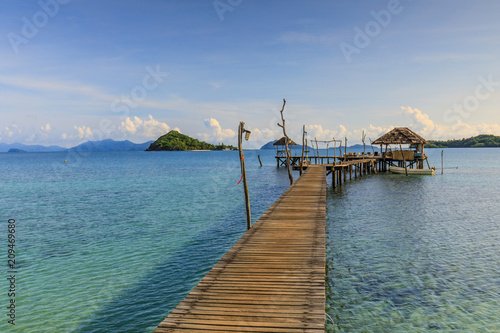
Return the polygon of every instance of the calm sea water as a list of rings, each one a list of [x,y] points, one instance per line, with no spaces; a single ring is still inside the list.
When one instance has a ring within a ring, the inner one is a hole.
[[[446,332],[500,332],[500,149],[447,149],[445,153],[445,167],[458,167],[458,169],[445,169],[443,176],[438,169],[436,176],[371,175],[347,184],[340,189],[330,190],[327,201],[327,310],[336,324],[328,326],[328,332],[424,332],[435,330]],[[435,165],[440,165],[440,150],[428,149],[427,154]]]
[[[7,219],[16,219],[16,326],[9,325],[7,315],[9,281],[4,278],[0,284],[1,316],[0,331],[25,332],[151,332],[245,231],[245,214],[239,167],[238,152],[146,152],[94,153],[79,155],[59,153],[0,154],[0,208],[1,216],[0,239],[3,275],[7,278]],[[500,281],[499,216],[500,150],[496,149],[445,150],[445,166],[459,166],[435,177],[406,177],[387,175],[366,176],[328,193],[327,243],[327,311],[336,321],[329,331],[356,332],[417,332],[432,329],[486,332],[500,330]],[[276,169],[272,151],[247,151],[246,155],[253,222],[288,188],[288,178],[285,168]],[[432,163],[438,165],[440,150],[429,150]],[[264,167],[259,167],[257,153],[262,156]]]

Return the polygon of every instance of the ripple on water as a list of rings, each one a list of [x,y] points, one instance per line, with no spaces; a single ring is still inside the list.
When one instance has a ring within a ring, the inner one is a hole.
[[[335,325],[327,324],[327,332],[391,332],[458,331],[493,332],[500,331],[500,290],[499,286],[500,260],[500,239],[498,219],[500,208],[497,204],[500,194],[491,192],[490,188],[500,188],[500,170],[496,169],[494,178],[489,178],[488,186],[478,183],[474,173],[429,177],[398,177],[390,175],[369,176],[330,192],[328,196],[327,231],[327,311],[335,320]],[[455,183],[460,177],[460,187]]]

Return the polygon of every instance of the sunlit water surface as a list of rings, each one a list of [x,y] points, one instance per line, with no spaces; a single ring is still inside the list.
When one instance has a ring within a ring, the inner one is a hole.
[[[0,332],[151,332],[186,295],[245,231],[245,213],[237,152],[154,152],[92,153],[76,156],[60,153],[0,154],[0,207],[2,221],[16,218],[16,289],[16,326],[7,325],[8,280],[0,282],[2,306]],[[348,183],[336,190],[329,188],[327,214],[327,311],[336,323],[327,325],[327,332],[416,332],[432,330],[474,332],[498,332],[500,307],[500,249],[499,222],[500,149],[475,149],[471,150],[445,150],[445,166],[460,166],[433,177],[410,177],[387,175],[371,175]],[[288,188],[288,177],[285,168],[276,169],[272,151],[247,151],[246,155],[253,222]],[[0,242],[4,259],[4,275],[7,275],[7,226],[0,228]],[[440,150],[428,150],[432,164],[440,164]],[[261,154],[264,166],[259,166],[256,154]]]
[[[426,332],[432,330],[460,332],[500,332],[500,149],[447,149],[445,153],[445,167],[443,176],[440,169],[434,176],[371,175],[348,183],[340,189],[330,189],[327,202],[327,311],[334,321],[334,325],[329,321],[328,332]],[[429,149],[427,153],[434,164],[440,166],[440,150]]]

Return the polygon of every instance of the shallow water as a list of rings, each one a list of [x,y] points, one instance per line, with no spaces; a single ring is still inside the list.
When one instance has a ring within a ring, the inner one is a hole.
[[[105,153],[94,152],[79,156],[58,153],[0,154],[1,196],[2,220],[16,219],[17,257],[16,326],[8,325],[4,318],[0,324],[0,331],[29,332],[151,332],[197,283],[246,230],[242,186],[236,185],[240,178],[238,152],[151,152]],[[287,188],[285,169],[276,169],[271,153],[264,161],[269,163],[259,168],[256,152],[246,152],[254,222]],[[7,225],[0,230],[1,247],[7,256]],[[8,281],[2,278],[2,304],[7,304]],[[6,318],[7,309],[0,314]]]
[[[327,206],[327,311],[335,321],[334,326],[329,322],[327,332],[422,332],[430,330],[472,332],[500,332],[500,246],[500,205],[500,149],[448,150],[444,153],[446,166],[458,166],[458,169],[445,169],[443,176],[438,169],[436,176],[371,175],[346,184],[340,189],[330,189]],[[440,150],[428,150],[428,156],[440,165]]]
[[[58,153],[0,154],[0,204],[2,220],[16,219],[16,289],[16,326],[9,325],[3,311],[0,331],[25,332],[151,332],[246,230],[242,188],[236,184],[240,178],[238,152],[153,152],[91,153],[81,155]],[[498,209],[500,172],[498,166],[500,150],[473,149],[469,150],[445,150],[446,166],[460,166],[433,177],[405,177],[389,175],[370,175],[328,192],[327,240],[328,244],[327,309],[336,322],[329,331],[362,332],[415,332],[439,329],[443,330],[493,332],[499,330],[500,296]],[[288,188],[288,177],[285,168],[276,169],[273,151],[246,151],[253,222]],[[5,259],[7,255],[7,227],[0,229],[0,243]],[[8,281],[4,278],[0,288],[2,304],[7,304]],[[441,150],[428,150],[432,164],[439,164]],[[259,167],[257,153],[262,156],[264,167]]]

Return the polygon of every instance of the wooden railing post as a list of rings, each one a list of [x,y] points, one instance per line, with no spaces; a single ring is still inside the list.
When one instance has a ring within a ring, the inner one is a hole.
[[[251,219],[250,204],[248,187],[246,173],[245,161],[242,146],[242,137],[245,132],[247,133],[245,140],[248,140],[250,132],[244,128],[244,122],[240,122],[238,130],[238,146],[240,161],[241,171],[244,189],[245,201],[246,212],[247,222],[247,229],[251,229]]]

